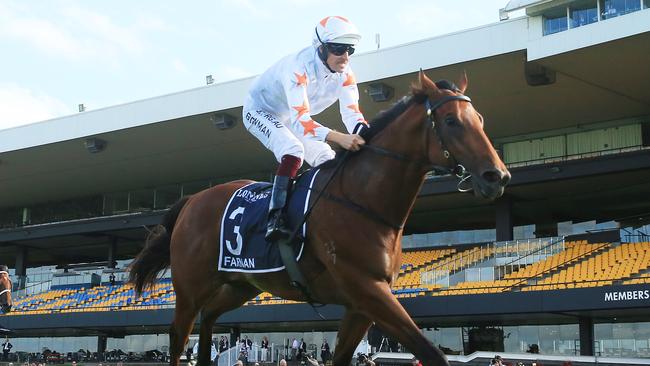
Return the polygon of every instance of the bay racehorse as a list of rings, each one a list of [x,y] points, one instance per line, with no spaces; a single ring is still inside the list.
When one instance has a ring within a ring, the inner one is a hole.
[[[466,178],[470,175],[475,194],[491,199],[500,197],[511,176],[483,131],[483,119],[465,95],[467,77],[463,74],[456,85],[445,80],[434,83],[420,70],[418,85],[413,85],[411,94],[377,117],[363,135],[367,143],[364,149],[347,157],[314,207],[308,221],[307,244],[298,264],[317,303],[342,304],[346,309],[340,328],[333,361],[335,365],[349,365],[355,348],[373,322],[412,352],[425,365],[448,365],[445,355],[425,337],[392,293],[391,288],[400,270],[402,230],[427,173],[434,168],[448,173],[454,171]],[[171,208],[130,267],[130,280],[138,293],[155,282],[159,272],[170,266],[176,298],[175,315],[170,331],[171,365],[177,365],[198,313],[201,312],[198,364],[208,366],[212,330],[215,320],[224,312],[237,308],[263,291],[291,300],[305,301],[307,296],[291,285],[286,271],[250,274],[217,271],[220,223],[228,200],[237,189],[252,182],[241,180],[215,186],[183,199]],[[322,177],[332,173],[336,164],[330,162],[321,167]],[[313,184],[315,192],[323,188],[325,178]]]
[[[12,299],[11,294],[12,286],[12,282],[9,276],[8,269],[7,265],[0,265],[0,311],[3,313],[7,313],[11,310],[12,306]]]

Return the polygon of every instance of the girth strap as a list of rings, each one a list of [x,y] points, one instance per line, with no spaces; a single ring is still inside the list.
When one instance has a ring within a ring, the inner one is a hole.
[[[291,245],[290,239],[288,240],[278,240],[277,242],[281,258],[284,264],[290,279],[290,284],[294,287],[298,288],[305,296],[309,302],[313,302],[307,282],[299,268],[295,258],[295,253]]]

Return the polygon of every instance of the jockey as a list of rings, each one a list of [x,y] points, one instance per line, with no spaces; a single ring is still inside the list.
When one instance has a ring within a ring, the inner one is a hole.
[[[358,151],[365,142],[357,133],[367,124],[358,106],[359,95],[354,75],[349,65],[349,58],[361,37],[357,29],[350,21],[340,16],[329,16],[319,21],[314,31],[312,45],[282,59],[272,66],[253,83],[243,107],[243,119],[245,127],[267,148],[272,151],[280,164],[276,172],[269,210],[269,221],[266,236],[267,240],[274,241],[290,233],[284,226],[283,210],[291,184],[304,160],[313,167],[334,158],[335,154],[328,142],[333,143],[347,150]],[[324,126],[312,119],[311,115],[319,113],[339,100],[341,118],[349,134],[341,133]]]

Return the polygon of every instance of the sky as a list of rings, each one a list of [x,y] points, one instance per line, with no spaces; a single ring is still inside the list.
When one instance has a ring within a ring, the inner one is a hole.
[[[260,74],[277,60],[310,44],[314,27],[319,20],[329,15],[343,15],[357,25],[363,37],[356,51],[361,53],[377,49],[376,34],[380,35],[380,49],[493,23],[499,21],[498,9],[506,6],[508,0],[408,0],[398,1],[376,0],[197,0],[184,1],[157,0],[0,0],[0,129],[8,128],[77,113],[79,104],[84,103],[87,111],[204,86],[206,75],[212,75],[216,83]]]

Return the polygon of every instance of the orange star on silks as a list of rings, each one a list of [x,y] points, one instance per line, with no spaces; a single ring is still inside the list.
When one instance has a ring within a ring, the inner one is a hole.
[[[336,18],[341,20],[347,23],[349,23],[349,20],[341,16],[329,16],[325,18],[323,18],[320,22],[321,26],[326,27],[326,25],[330,18]]]
[[[356,80],[354,75],[353,73],[349,73],[347,74],[346,75],[346,79],[343,84],[342,86],[349,86],[354,85],[356,84]]]
[[[304,114],[309,113],[309,106],[306,100],[304,100],[302,105],[298,106],[291,107],[297,111],[298,115],[297,119],[300,119]]]
[[[302,74],[303,75],[294,72],[294,74],[296,77],[296,86],[306,86],[308,81],[307,80],[306,72]]]
[[[347,108],[348,108],[355,112],[356,113],[361,113],[360,109],[359,108],[358,104],[351,104],[353,105],[348,105]]]
[[[312,136],[316,136],[315,128],[321,127],[317,124],[314,120],[310,119],[306,121],[300,121],[300,122],[304,129],[304,136],[311,132]]]

